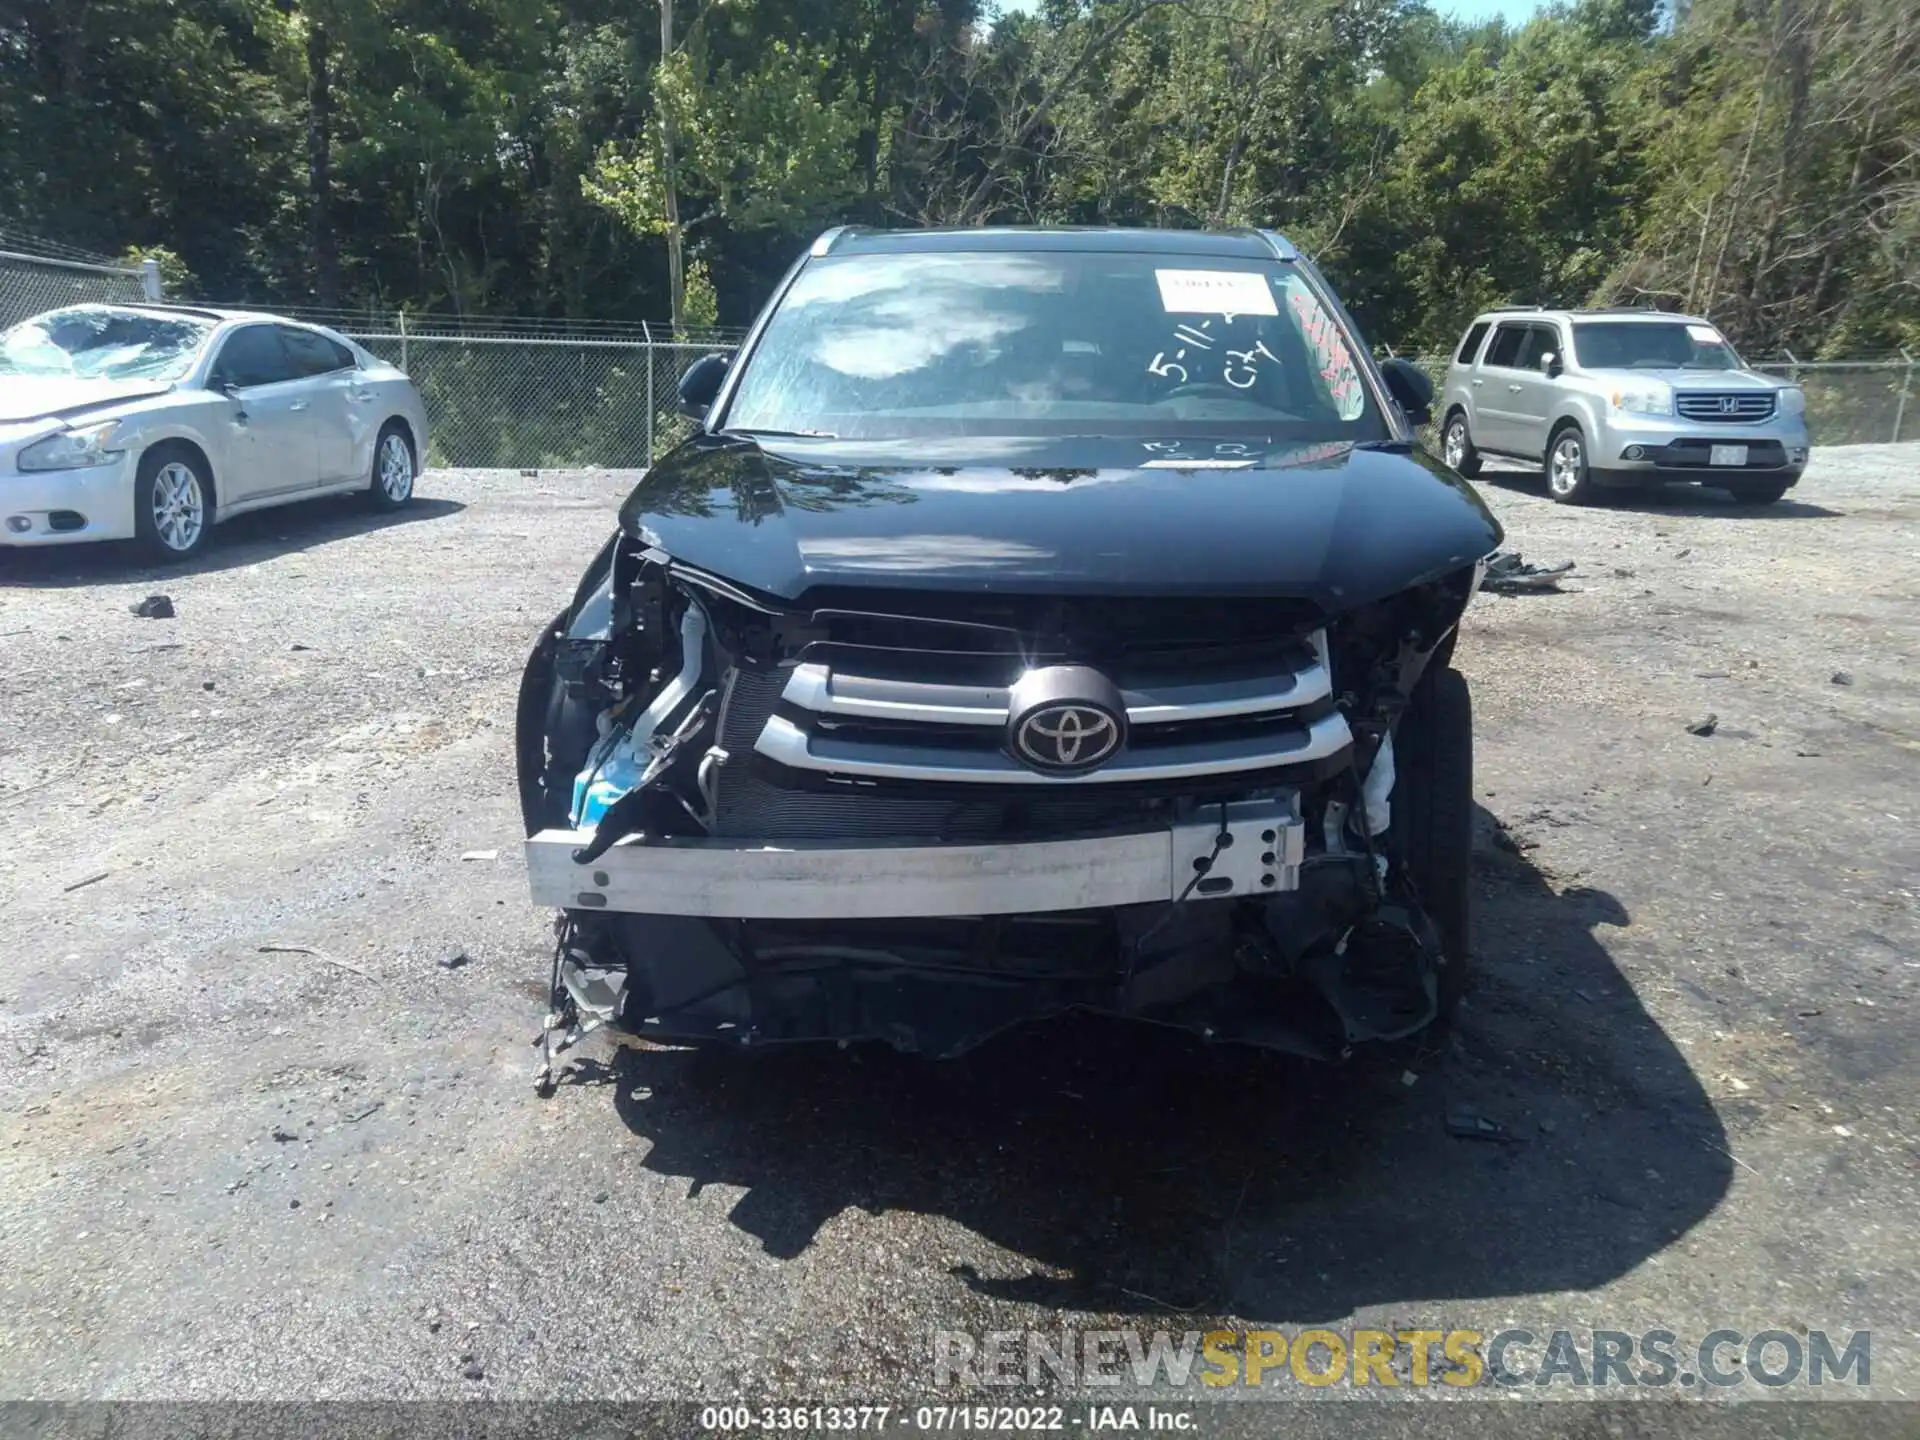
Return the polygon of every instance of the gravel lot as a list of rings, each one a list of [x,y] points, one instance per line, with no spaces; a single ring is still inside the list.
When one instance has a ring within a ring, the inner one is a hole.
[[[863,1051],[720,1061],[596,1046],[550,1101],[530,1087],[551,931],[526,900],[510,762],[512,695],[525,649],[607,530],[623,476],[437,471],[398,521],[332,502],[235,521],[196,566],[160,577],[117,549],[0,557],[0,1395],[15,1397],[748,1397],[926,1393],[934,1329],[1343,1324],[1706,1331],[1872,1327],[1874,1394],[1920,1398],[1920,1138],[1915,996],[1920,989],[1920,446],[1829,449],[1788,503],[1758,511],[1689,490],[1589,511],[1551,506],[1533,475],[1490,475],[1483,487],[1528,559],[1579,561],[1565,593],[1479,599],[1460,647],[1480,720],[1479,980],[1450,1042],[1328,1071],[1124,1027],[1073,1022],[1025,1032],[945,1068]],[[1467,1104],[1507,1126],[1513,1145],[1451,1139],[1444,1117]],[[135,619],[128,607],[164,589],[178,618]]]

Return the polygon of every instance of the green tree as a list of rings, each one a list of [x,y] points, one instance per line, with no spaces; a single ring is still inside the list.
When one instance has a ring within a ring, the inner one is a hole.
[[[1655,0],[1576,0],[1515,27],[1444,20],[1420,0],[1045,0],[1009,13],[981,0],[423,0],[4,0],[0,5],[0,226],[107,253],[158,246],[178,256],[205,299],[568,316],[747,320],[806,234],[833,222],[1254,224],[1282,228],[1330,270],[1371,334],[1403,350],[1450,344],[1471,311],[1493,303],[1629,301],[1708,311],[1751,351],[1823,355],[1920,346],[1920,17],[1910,0],[1695,0],[1659,13]]]
[[[1536,19],[1511,38],[1501,32],[1470,38],[1456,58],[1431,68],[1399,121],[1381,183],[1345,233],[1335,269],[1353,287],[1355,308],[1401,348],[1439,348],[1451,343],[1475,310],[1497,302],[1580,304],[1601,285],[1629,231],[1641,172],[1629,140],[1644,42],[1613,40],[1585,26],[1577,13]]]
[[[1649,180],[1631,241],[1605,288],[1608,294],[1644,296],[1710,314],[1737,337],[1762,351],[1880,350],[1920,337],[1920,142],[1920,18],[1904,0],[1770,0],[1764,5],[1700,0],[1648,72],[1639,133]]]
[[[663,0],[662,44],[666,54],[652,74],[653,112],[637,142],[604,146],[582,188],[634,232],[666,237],[672,320],[677,329],[685,322],[685,246],[690,231],[700,224],[724,222],[737,229],[798,232],[856,193],[855,145],[862,126],[853,99],[831,83],[828,55],[775,40],[751,66],[716,60],[699,24],[682,44],[672,42],[670,0]],[[702,206],[691,218],[685,211],[688,200]]]

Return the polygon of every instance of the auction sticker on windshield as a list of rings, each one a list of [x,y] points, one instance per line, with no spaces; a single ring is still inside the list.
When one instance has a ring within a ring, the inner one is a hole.
[[[1257,315],[1275,316],[1280,312],[1264,275],[1249,272],[1172,269],[1156,269],[1155,273],[1163,308],[1168,313],[1182,314]]]

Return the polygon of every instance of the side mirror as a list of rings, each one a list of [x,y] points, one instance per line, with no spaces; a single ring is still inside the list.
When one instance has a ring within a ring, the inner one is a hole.
[[[1380,369],[1388,390],[1413,425],[1424,425],[1431,419],[1431,408],[1434,392],[1432,381],[1420,368],[1404,358],[1395,357],[1384,362]]]
[[[1555,378],[1562,373],[1563,367],[1560,357],[1554,352],[1548,351],[1541,355],[1539,361],[1539,370],[1549,378]]]
[[[694,362],[684,373],[678,385],[678,409],[681,414],[696,420],[704,419],[714,400],[730,366],[729,356],[711,353]]]

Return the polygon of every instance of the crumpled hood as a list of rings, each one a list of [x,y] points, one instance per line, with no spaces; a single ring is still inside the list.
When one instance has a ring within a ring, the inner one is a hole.
[[[173,388],[170,382],[147,379],[118,380],[54,376],[0,375],[0,423],[14,423],[43,418],[66,418],[130,400],[165,393]]]
[[[1057,594],[1253,595],[1304,597],[1332,614],[1473,563],[1497,548],[1502,530],[1471,487],[1422,451],[1337,444],[1066,438],[853,442],[700,436],[665,457],[632,492],[620,512],[623,529],[681,561],[786,602],[818,589],[869,588]]]

